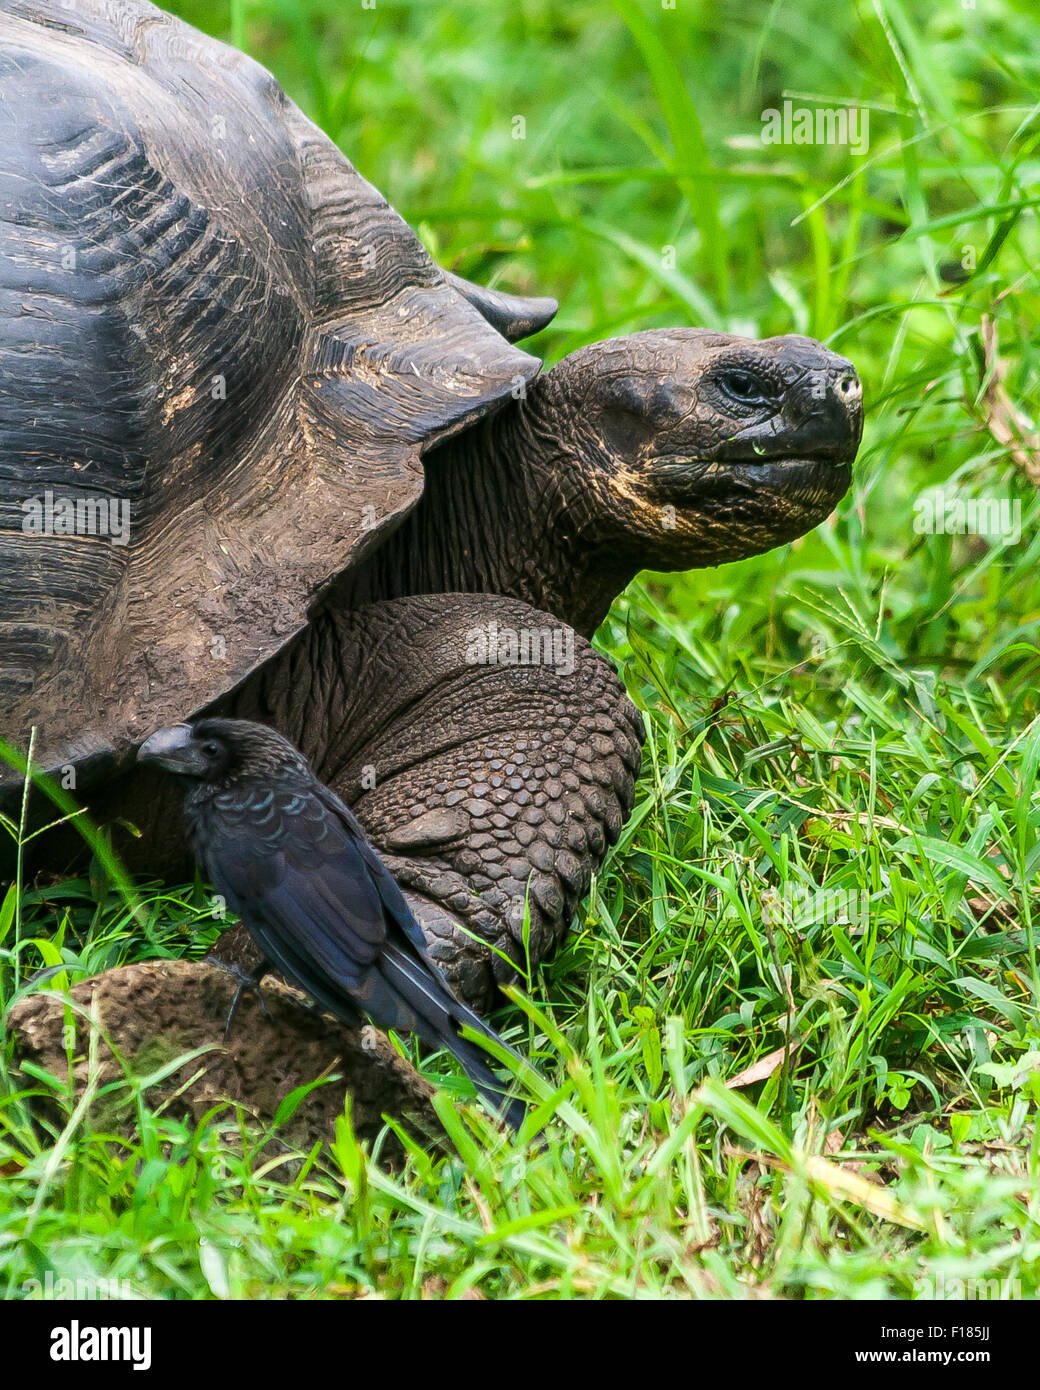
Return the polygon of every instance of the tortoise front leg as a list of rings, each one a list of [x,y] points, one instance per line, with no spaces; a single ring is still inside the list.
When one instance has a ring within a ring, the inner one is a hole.
[[[295,733],[318,773],[351,805],[408,896],[429,941],[430,953],[460,995],[477,1008],[489,1008],[499,984],[515,979],[517,965],[537,965],[561,939],[590,880],[631,810],[643,736],[642,721],[608,662],[567,626],[517,600],[497,596],[452,594],[394,599],[318,618],[298,659],[268,673],[253,712]]]

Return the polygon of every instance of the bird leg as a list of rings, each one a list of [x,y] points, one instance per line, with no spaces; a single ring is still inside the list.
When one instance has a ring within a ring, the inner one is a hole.
[[[248,990],[255,990],[261,1010],[266,1018],[272,1018],[262,991],[261,982],[265,976],[271,972],[271,967],[267,961],[263,961],[251,972],[247,972],[235,963],[222,959],[216,955],[210,955],[205,958],[205,963],[216,965],[230,975],[238,983],[226,1019],[224,1033],[225,1042],[230,1037],[233,1021],[243,993]]]

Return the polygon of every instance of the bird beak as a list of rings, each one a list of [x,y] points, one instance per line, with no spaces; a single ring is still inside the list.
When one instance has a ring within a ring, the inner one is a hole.
[[[140,747],[137,754],[137,763],[154,763],[168,771],[182,775],[199,775],[206,770],[206,763],[201,751],[193,740],[193,729],[185,723],[161,728],[149,737]]]

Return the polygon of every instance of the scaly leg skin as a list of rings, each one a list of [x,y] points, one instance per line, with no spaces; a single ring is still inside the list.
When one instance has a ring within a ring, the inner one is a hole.
[[[516,979],[516,966],[525,966],[524,917],[529,910],[527,952],[534,967],[558,944],[595,872],[631,810],[643,736],[642,721],[609,663],[565,625],[517,600],[496,596],[451,594],[395,599],[318,617],[287,660],[270,670],[236,701],[234,713],[270,720],[295,735],[318,773],[349,803],[406,892],[427,936],[430,953],[461,997],[483,1011],[493,1004],[498,985]]]

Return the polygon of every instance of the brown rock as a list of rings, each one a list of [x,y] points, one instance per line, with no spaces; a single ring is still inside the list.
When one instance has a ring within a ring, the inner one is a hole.
[[[309,1092],[277,1134],[284,1145],[306,1148],[333,1135],[335,1121],[350,1094],[355,1133],[371,1140],[382,1129],[384,1113],[399,1121],[423,1144],[444,1138],[430,1100],[432,1088],[395,1050],[388,1039],[372,1028],[350,1029],[310,1010],[298,994],[273,976],[264,979],[265,1016],[253,990],[243,994],[228,1041],[224,1039],[225,1021],[238,983],[230,973],[209,961],[158,960],[121,967],[73,986],[71,998],[83,1011],[67,1018],[77,1029],[70,1049],[66,1049],[66,1009],[61,994],[44,991],[21,1001],[10,1011],[8,1024],[15,1041],[15,1064],[30,1062],[63,1081],[68,1077],[71,1054],[75,1097],[80,1099],[91,1075],[89,1015],[97,1019],[95,1095],[88,1116],[95,1126],[127,1131],[136,1123],[130,1085],[104,1089],[120,1079],[150,1077],[184,1054],[209,1048],[153,1083],[145,1093],[149,1106],[195,1122],[223,1100],[241,1106],[264,1127],[270,1125],[286,1095],[321,1076],[329,1079]],[[382,1151],[393,1161],[403,1157],[400,1143],[391,1135]],[[54,1116],[54,1103],[40,1100],[41,1110]]]

